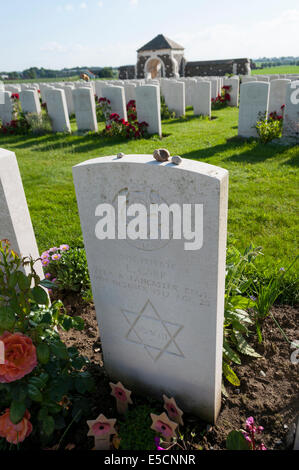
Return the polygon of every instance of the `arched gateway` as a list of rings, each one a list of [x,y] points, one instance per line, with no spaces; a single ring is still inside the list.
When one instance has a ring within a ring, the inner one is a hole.
[[[138,50],[137,67],[137,78],[150,78],[171,77],[178,78],[185,62],[184,55],[184,48],[175,42],[161,34],[153,39]]]

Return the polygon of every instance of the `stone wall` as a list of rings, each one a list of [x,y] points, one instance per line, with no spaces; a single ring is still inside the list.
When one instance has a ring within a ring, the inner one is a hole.
[[[123,66],[119,67],[119,78],[120,80],[129,79],[135,79],[136,77],[136,66],[134,65],[126,65],[128,66]]]
[[[246,58],[240,59],[221,60],[207,61],[203,61],[187,62],[185,66],[185,77],[200,76],[223,76],[227,74],[238,74],[245,75],[250,74],[250,60]]]

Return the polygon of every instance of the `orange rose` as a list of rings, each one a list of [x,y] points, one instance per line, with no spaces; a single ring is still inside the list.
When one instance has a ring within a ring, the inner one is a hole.
[[[4,343],[5,357],[5,363],[0,365],[0,383],[9,383],[20,379],[31,372],[36,367],[37,363],[36,349],[30,338],[20,333],[14,333],[4,332],[0,339]]]
[[[21,421],[17,424],[13,424],[10,419],[10,411],[9,407],[1,417],[0,415],[0,437],[5,438],[9,443],[16,444],[23,442],[32,432],[32,425],[30,421],[30,414],[28,410],[26,410],[25,414]]]

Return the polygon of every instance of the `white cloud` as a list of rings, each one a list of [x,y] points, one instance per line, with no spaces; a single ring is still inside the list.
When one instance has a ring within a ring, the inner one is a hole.
[[[103,1],[99,1],[98,4],[99,7],[103,7]]]
[[[129,0],[130,5],[133,6],[137,6],[139,2],[139,0]]]
[[[74,8],[73,4],[69,4],[71,3],[67,4],[66,4],[64,8],[66,11],[72,11]]]
[[[40,47],[40,50],[44,52],[66,52],[66,47],[54,41],[50,42],[49,42]]]
[[[279,17],[275,17],[266,21],[258,21],[241,25],[231,24],[215,24],[200,31],[185,31],[172,36],[172,38],[184,46],[186,50],[185,53],[187,60],[210,60],[230,58],[245,57],[253,58],[291,55],[298,56],[298,48],[299,10],[286,10]]]
[[[83,2],[78,6],[82,9],[86,9],[87,8],[87,4],[84,2]]]

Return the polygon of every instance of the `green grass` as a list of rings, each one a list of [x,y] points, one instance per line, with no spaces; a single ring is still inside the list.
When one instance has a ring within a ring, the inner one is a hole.
[[[6,84],[10,84],[29,83],[35,83],[54,82],[73,81],[79,80],[80,79],[79,75],[74,75],[76,76],[66,77],[47,78],[25,79],[5,80],[4,83]]]
[[[156,137],[135,141],[104,138],[96,134],[76,135],[53,134],[37,137],[31,136],[0,136],[0,146],[16,153],[39,248],[42,251],[54,245],[65,243],[72,245],[81,234],[72,176],[72,166],[94,157],[124,153],[151,153],[157,148],[166,146],[172,154],[220,166],[230,170],[228,231],[238,238],[237,246],[242,249],[252,242],[263,247],[267,263],[286,267],[294,258],[296,251],[296,236],[298,232],[298,225],[296,219],[296,197],[298,197],[298,180],[299,146],[294,147],[270,144],[263,145],[254,140],[242,140],[237,137],[238,109],[228,108],[213,112],[214,119],[210,121],[193,116],[192,111],[188,111],[186,120],[180,119],[163,122],[163,132],[165,136],[161,141]],[[76,129],[74,121],[71,128]]]
[[[280,66],[268,67],[262,69],[254,70],[251,71],[252,76],[253,75],[266,74],[299,74],[299,65],[295,66],[285,65]]]

